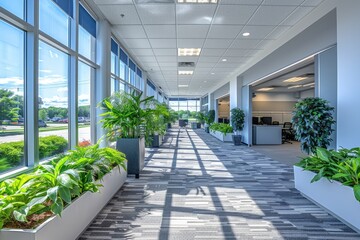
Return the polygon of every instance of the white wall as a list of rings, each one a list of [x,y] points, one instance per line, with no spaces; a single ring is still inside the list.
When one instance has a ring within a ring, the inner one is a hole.
[[[360,117],[360,112],[359,108],[360,102],[360,48],[360,26],[359,28],[360,16],[359,12],[360,6],[360,0],[347,0],[345,1],[338,1],[337,15],[337,30],[338,34],[337,41],[337,46],[338,80],[337,87],[338,91],[337,112],[337,147],[344,147],[348,148],[360,146],[360,128],[358,124]]]
[[[268,92],[270,93],[256,93],[256,97],[251,99],[253,100],[251,101],[296,101],[299,99],[297,98],[296,98],[294,93],[272,93]]]
[[[311,90],[308,90],[300,92],[300,98],[302,99],[306,98],[313,97],[315,96],[314,91],[314,89],[309,89]]]

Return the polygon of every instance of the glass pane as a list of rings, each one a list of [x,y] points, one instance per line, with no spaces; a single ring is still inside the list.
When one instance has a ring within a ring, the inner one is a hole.
[[[112,77],[110,81],[111,83],[111,93],[112,95],[115,91],[115,81],[117,81],[113,78]]]
[[[131,85],[135,86],[135,72],[131,69],[129,67],[129,77],[130,81],[129,81]]]
[[[68,70],[69,56],[66,54],[40,41],[39,46],[39,126],[40,148],[40,159],[43,159],[65,151],[67,147],[68,133]],[[55,144],[54,151],[46,151],[46,142],[53,137]],[[52,137],[43,138],[46,136],[50,136]],[[41,151],[43,147],[45,151]]]
[[[5,34],[0,34],[0,173],[16,167],[24,165],[24,99],[23,101],[24,91],[24,32],[0,20],[0,32]]]
[[[127,72],[128,67],[124,62],[120,61],[120,78],[124,80],[125,81],[127,81],[128,80],[126,72]]]
[[[82,27],[80,25],[79,27],[79,53],[90,60],[95,61],[95,43],[96,39]]]
[[[51,0],[40,0],[40,11],[39,15],[40,25],[40,30],[44,32],[65,45],[69,47],[69,33],[70,17],[60,8]]]
[[[116,74],[116,65],[117,55],[112,52],[111,53],[111,73]]]
[[[90,124],[90,101],[91,91],[90,87],[94,74],[94,69],[84,63],[79,62],[78,83],[78,136],[79,146],[85,146],[91,143]]]
[[[2,7],[12,13],[19,17],[19,18],[24,19],[24,0],[1,0],[0,3],[0,7]]]
[[[125,91],[125,84],[122,82],[120,82],[120,86],[118,87],[120,87],[120,91]]]

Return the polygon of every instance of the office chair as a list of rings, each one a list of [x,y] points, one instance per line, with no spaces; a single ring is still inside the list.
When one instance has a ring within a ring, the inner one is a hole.
[[[273,120],[272,125],[279,125],[279,121],[274,121]]]
[[[292,123],[290,122],[284,122],[282,132],[282,143],[288,143],[292,144],[291,140],[293,140],[295,135],[293,130],[292,127]]]

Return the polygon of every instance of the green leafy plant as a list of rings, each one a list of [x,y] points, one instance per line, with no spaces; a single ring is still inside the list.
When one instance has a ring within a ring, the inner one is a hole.
[[[245,118],[245,114],[244,111],[239,108],[235,108],[231,109],[231,124],[235,132],[242,131],[244,127]]]
[[[215,110],[210,110],[205,114],[204,119],[206,124],[210,125],[214,122],[215,118]]]
[[[320,148],[318,147],[313,155],[304,158],[295,165],[301,167],[305,170],[311,171],[317,174],[314,177],[310,182],[315,182],[319,180],[324,177],[330,180],[336,180],[340,182],[344,185],[349,186],[353,188],[355,198],[360,202],[360,148],[345,149],[341,149],[338,151],[332,150],[328,150],[324,148]]]
[[[232,133],[233,132],[233,128],[228,124],[222,123],[212,123],[214,124],[210,125],[210,130],[214,132],[217,131],[218,131],[224,134],[224,135],[228,133]]]
[[[329,145],[332,140],[330,137],[333,131],[332,126],[335,122],[332,115],[334,108],[330,106],[327,101],[320,98],[306,98],[299,102],[295,106],[295,110],[293,113],[292,123],[295,130],[295,135],[296,139],[300,141],[302,150],[308,154],[316,152],[316,147],[321,147],[325,148]]]
[[[30,173],[24,174],[12,179],[8,179],[0,183],[0,228],[7,225],[25,227],[35,227],[38,223],[30,217],[34,215],[40,216],[46,212],[48,217],[52,214],[56,214],[60,215],[66,205],[71,203],[73,199],[79,196],[86,191],[98,192],[100,184],[94,182],[100,179],[118,165],[125,168],[125,155],[111,148],[99,148],[99,143],[92,146],[80,147],[70,151],[66,156],[60,158],[56,158],[49,162],[40,165]]]
[[[168,119],[170,115],[170,112],[167,107],[166,104],[161,104],[155,100],[153,100],[151,104],[151,101],[148,105],[152,110],[153,108],[152,114],[149,114],[145,116],[145,132],[144,132],[147,145],[150,145],[153,139],[154,135],[164,135],[166,131],[166,124]]]
[[[153,96],[143,99],[142,98],[142,94],[138,94],[134,91],[131,93],[127,93],[123,91],[114,93],[111,97],[105,99],[101,102],[100,106],[105,112],[100,115],[104,118],[100,121],[103,123],[103,127],[107,130],[107,135],[108,139],[113,140],[117,138],[137,138],[143,135],[143,128],[145,121],[151,113],[153,115],[154,110],[148,107],[148,105],[153,98]]]

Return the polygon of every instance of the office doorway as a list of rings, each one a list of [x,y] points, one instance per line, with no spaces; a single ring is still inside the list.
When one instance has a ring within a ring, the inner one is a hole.
[[[227,95],[217,99],[217,121],[220,123],[229,123],[230,121],[230,95]]]

